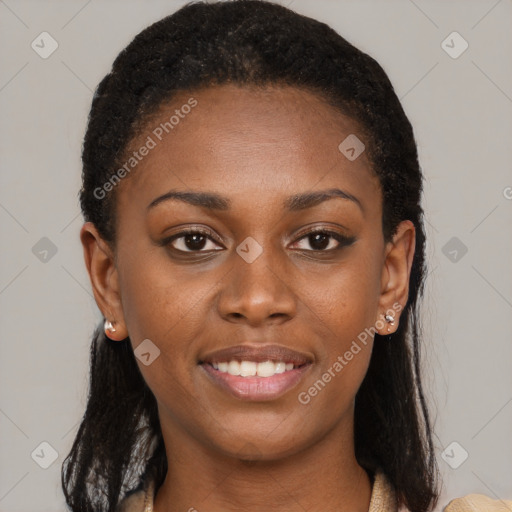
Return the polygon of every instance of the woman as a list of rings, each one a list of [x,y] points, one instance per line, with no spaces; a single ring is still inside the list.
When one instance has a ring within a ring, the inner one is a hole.
[[[96,330],[91,349],[90,394],[85,414],[70,454],[63,465],[62,482],[68,505],[74,511],[251,511],[330,510],[345,511],[432,510],[438,499],[437,471],[429,417],[420,377],[420,337],[418,304],[425,274],[423,221],[421,204],[422,178],[412,129],[382,67],[326,26],[271,2],[240,1],[190,4],[141,32],[117,58],[95,93],[83,148],[83,185],[80,197],[85,220],[81,235],[87,269],[105,324]],[[466,502],[457,499],[447,510],[456,510]],[[484,497],[486,511],[499,504]]]

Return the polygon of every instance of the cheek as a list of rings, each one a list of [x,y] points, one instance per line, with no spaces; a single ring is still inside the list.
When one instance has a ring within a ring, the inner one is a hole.
[[[328,347],[330,352],[343,350],[346,343],[374,325],[377,319],[380,290],[380,278],[381,270],[379,260],[363,247],[359,247],[337,267],[328,273],[328,278],[320,274],[317,279],[309,280],[308,286],[305,281],[303,285],[304,290],[309,286],[310,294],[309,305],[314,311],[321,324],[325,327],[330,342]]]
[[[198,398],[193,395],[194,391],[192,372],[195,366],[197,349],[196,343],[204,317],[201,307],[201,299],[207,291],[206,279],[188,278],[183,283],[176,272],[170,272],[169,266],[162,264],[155,258],[151,260],[146,258],[143,262],[132,262],[125,266],[121,283],[123,310],[130,339],[134,350],[144,340],[150,340],[156,348],[158,355],[148,366],[137,359],[137,363],[145,381],[154,394],[159,403],[166,403],[166,409],[187,410]]]
[[[160,250],[140,251],[141,257],[132,256],[123,260],[120,266],[120,283],[124,316],[130,339],[134,349],[144,340],[149,339],[160,351],[159,357],[155,361],[155,367],[162,367],[158,370],[185,385],[190,384],[192,370],[195,366],[200,343],[211,316],[207,309],[212,287],[219,278],[212,279],[210,273],[194,274],[183,267],[171,266]],[[145,366],[138,363],[144,375],[148,373],[148,379],[154,378],[149,374],[158,371],[153,366]]]
[[[175,329],[181,329],[185,327],[201,292],[201,280],[193,277],[191,272],[187,272],[178,266],[171,266],[163,248],[153,247],[148,247],[146,242],[139,247],[131,245],[129,253],[126,249],[119,257],[119,265],[120,284],[124,316],[130,337],[134,342],[153,337],[161,343],[177,338],[173,333]]]
[[[309,296],[309,307],[314,313],[323,341],[318,363],[314,373],[308,381],[308,387],[300,388],[298,399],[301,404],[318,408],[320,414],[336,417],[348,410],[367,372],[372,350],[375,325],[377,319],[380,284],[380,268],[378,258],[366,255],[372,254],[361,247],[335,271],[329,274],[329,279],[320,286],[320,280],[316,285],[310,281],[310,290],[319,290]]]

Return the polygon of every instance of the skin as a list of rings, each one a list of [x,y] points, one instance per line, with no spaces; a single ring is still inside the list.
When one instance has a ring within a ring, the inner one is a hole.
[[[346,352],[361,331],[375,325],[394,304],[406,304],[414,249],[414,224],[403,220],[392,241],[385,243],[382,232],[382,191],[365,153],[350,162],[337,148],[353,132],[368,145],[359,126],[312,93],[283,86],[261,90],[224,85],[174,96],[131,144],[130,151],[139,148],[159,123],[165,121],[192,96],[199,104],[137,165],[137,170],[117,185],[117,245],[110,248],[90,222],[80,230],[85,260],[98,306],[117,331],[108,335],[116,341],[129,336],[134,349],[147,338],[160,348],[161,354],[149,367],[136,360],[157,401],[169,466],[168,474],[155,499],[154,512],[196,509],[200,511],[368,511],[372,482],[354,456],[354,398],[368,368],[373,339],[305,406],[298,401],[298,394],[313,385]],[[305,353],[314,360],[300,384],[276,400],[252,402],[238,400],[212,384],[197,362],[205,353],[243,343],[258,345],[272,342]],[[232,200],[230,210],[214,211],[176,201],[165,201],[147,212],[150,202],[172,189],[216,192]],[[362,207],[347,199],[330,199],[303,211],[287,212],[281,204],[289,195],[338,187],[358,198]],[[192,227],[208,228],[215,237],[198,248],[209,253],[177,255],[177,249],[192,250],[182,237],[166,247],[157,244],[167,236]],[[319,226],[356,239],[352,244],[327,252],[340,244],[332,237],[319,249],[304,233]],[[235,248],[249,236],[258,241],[264,252],[250,264],[240,257]],[[394,326],[381,322],[380,334],[392,333],[399,324],[400,311],[396,313]]]

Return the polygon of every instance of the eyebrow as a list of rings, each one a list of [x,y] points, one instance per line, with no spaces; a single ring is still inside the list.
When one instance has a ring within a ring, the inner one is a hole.
[[[172,190],[156,198],[147,206],[147,211],[168,200],[175,200],[184,202],[191,205],[208,209],[225,211],[230,209],[231,205],[231,200],[216,193],[206,192],[182,191]],[[353,195],[338,188],[333,188],[324,190],[291,195],[283,202],[283,207],[291,212],[304,210],[315,206],[330,199],[339,198],[351,201],[358,205],[361,210],[364,211],[363,207],[359,199]]]

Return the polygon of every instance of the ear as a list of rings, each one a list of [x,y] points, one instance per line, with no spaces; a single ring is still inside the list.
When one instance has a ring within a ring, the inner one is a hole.
[[[119,282],[114,253],[108,244],[100,235],[94,224],[87,221],[82,227],[80,233],[80,239],[83,247],[85,263],[91,283],[96,303],[106,319],[112,322],[114,330],[106,331],[107,336],[113,340],[124,340],[128,335],[120,297]]]
[[[415,226],[411,221],[405,220],[400,223],[392,240],[386,245],[384,262],[381,277],[381,293],[379,301],[379,318],[376,325],[385,324],[377,332],[382,335],[390,334],[396,331],[401,313],[408,299],[410,275],[415,249]],[[384,320],[386,314],[394,318],[393,322],[389,323]]]

